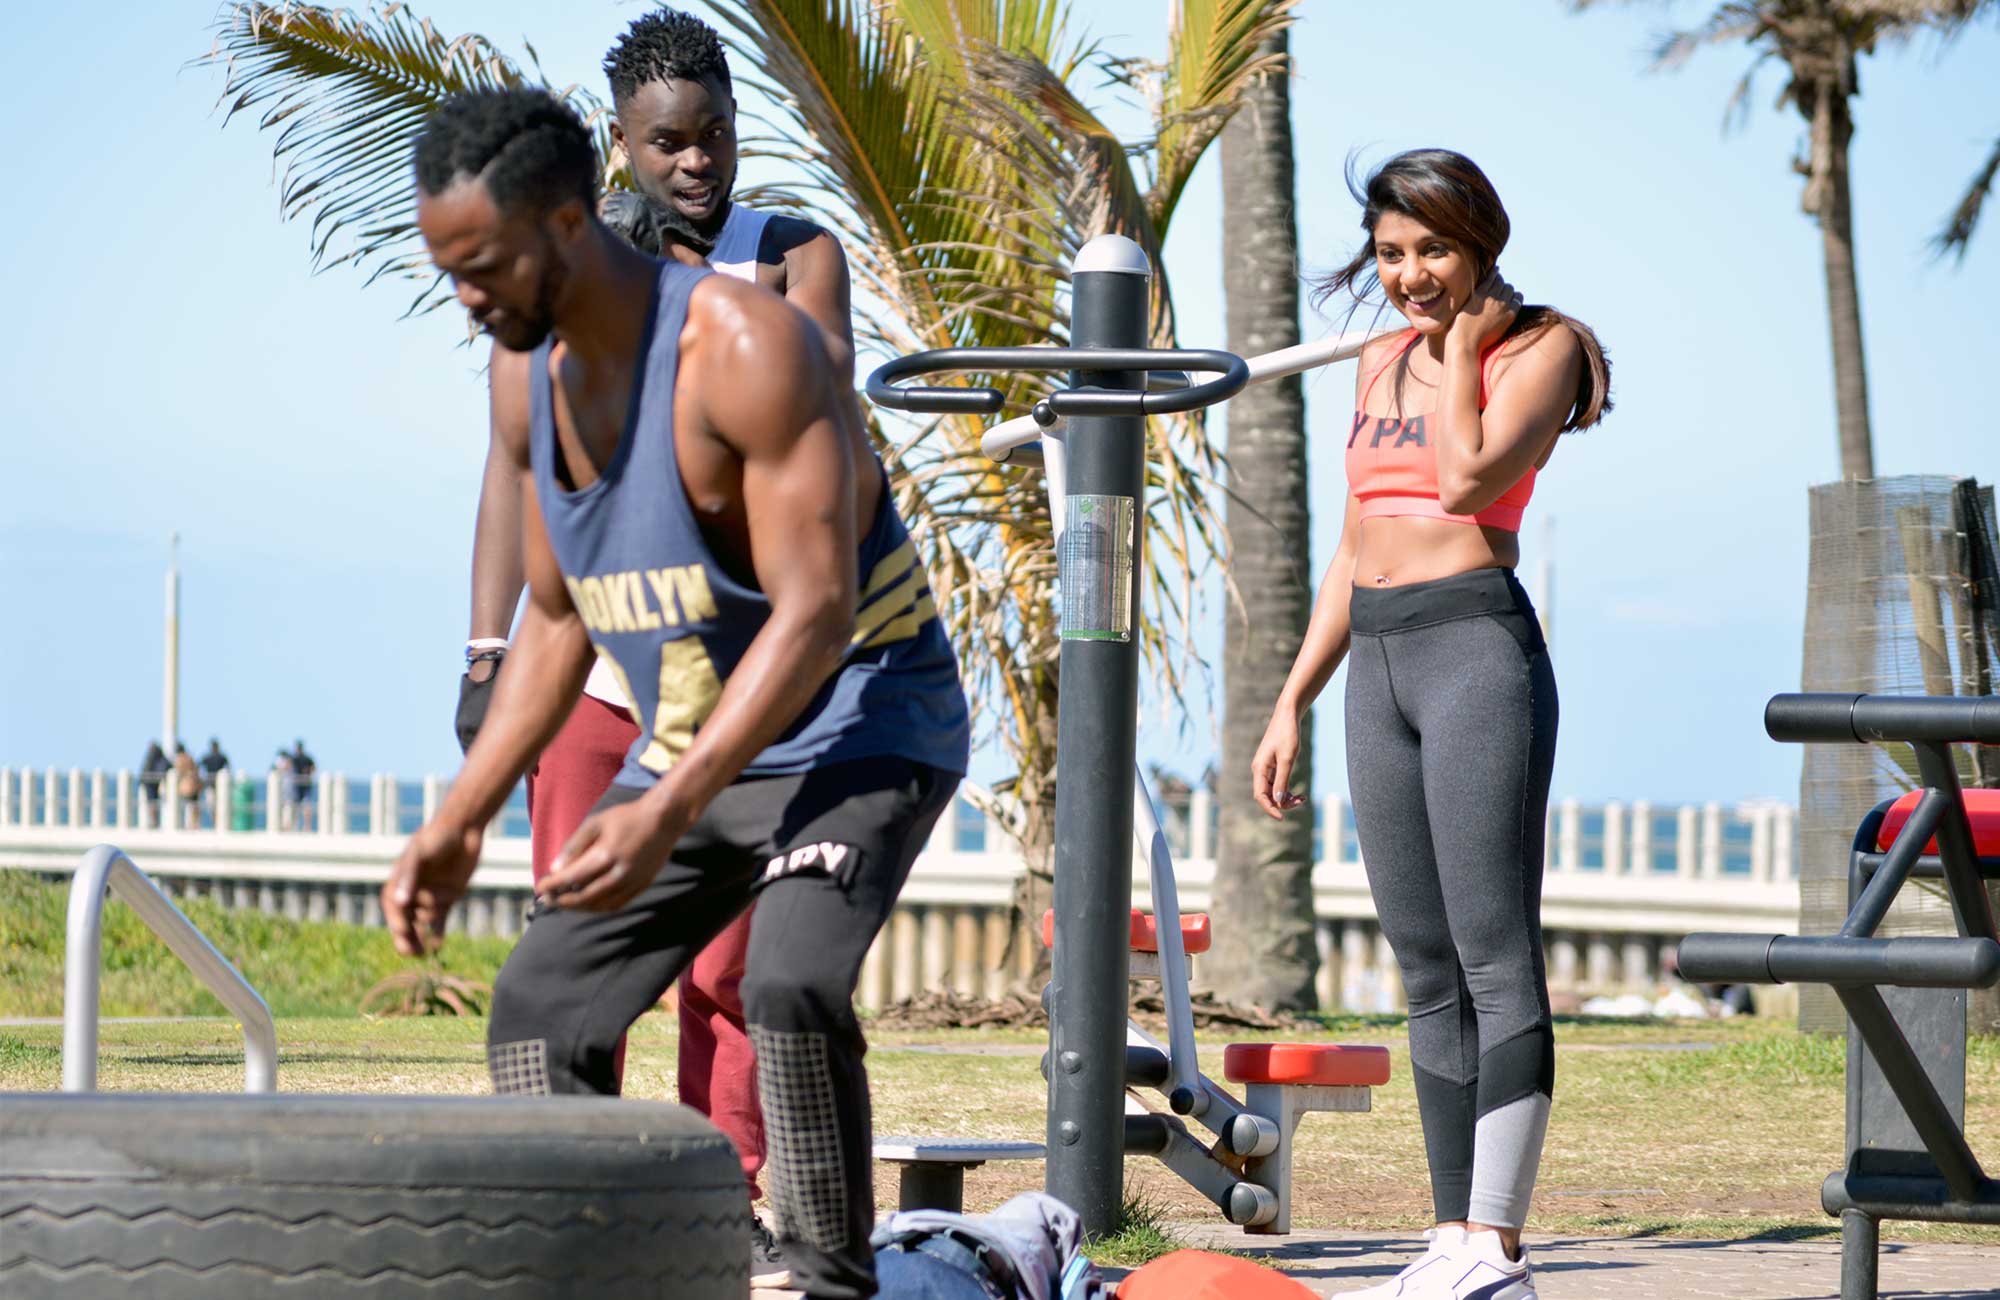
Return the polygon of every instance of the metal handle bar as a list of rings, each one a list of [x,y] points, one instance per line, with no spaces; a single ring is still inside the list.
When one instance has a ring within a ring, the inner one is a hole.
[[[1059,390],[1044,400],[1051,413],[1062,415],[1141,416],[1193,410],[1220,402],[1240,391],[1249,380],[1249,367],[1242,358],[1221,350],[1065,348],[1039,347],[938,349],[896,358],[877,368],[869,377],[865,389],[871,402],[890,409],[944,414],[990,414],[1003,409],[1004,396],[992,388],[898,387],[895,381],[913,376],[953,371],[1002,371],[1145,372],[1196,371],[1218,373],[1219,378],[1166,391],[1082,389]]]
[[[1866,984],[1905,987],[1983,988],[2000,981],[2000,945],[1990,938],[1796,936],[1718,933],[1696,933],[1683,939],[1677,950],[1677,966],[1684,978],[1701,983],[1795,983]]]
[[[96,1091],[103,906],[108,891],[119,895],[239,1021],[245,1044],[245,1092],[275,1091],[278,1055],[274,1024],[266,1002],[149,877],[115,846],[101,844],[86,854],[71,877],[65,955],[64,1033],[61,1088],[68,1092]]]
[[[1872,742],[1889,741],[2000,744],[2000,697],[1931,697],[1814,693],[1774,695],[1764,712],[1767,735],[1780,742]]]
[[[1356,357],[1368,342],[1384,333],[1350,332],[1323,338],[1247,359],[1249,374],[1248,384],[1254,385]],[[1017,450],[1044,436],[1060,436],[1061,424],[1045,427],[1032,416],[1022,416],[993,425],[982,436],[981,444],[983,453],[995,461],[1008,462]],[[1160,371],[1149,375],[1149,386],[1158,386]]]

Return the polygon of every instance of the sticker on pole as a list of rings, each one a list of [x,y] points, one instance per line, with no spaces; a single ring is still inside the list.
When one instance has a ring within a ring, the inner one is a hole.
[[[1060,638],[1064,640],[1130,641],[1132,625],[1131,597],[1134,532],[1134,498],[1109,495],[1069,495],[1064,498],[1065,522],[1059,556],[1061,603]]]

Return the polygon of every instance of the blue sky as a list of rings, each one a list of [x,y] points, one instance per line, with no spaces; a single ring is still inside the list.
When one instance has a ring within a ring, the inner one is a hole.
[[[197,749],[213,733],[245,764],[302,735],[327,767],[414,775],[456,767],[450,721],[465,621],[467,550],[485,427],[479,360],[448,313],[405,323],[401,284],[363,290],[351,270],[309,274],[306,228],[278,222],[267,137],[212,113],[219,77],[181,61],[207,47],[205,3],[144,3],[88,36],[47,6],[15,9],[0,24],[0,114],[14,123],[15,197],[0,210],[0,275],[17,306],[0,325],[0,380],[10,397],[0,526],[0,763],[132,766],[160,723],[161,578],[168,532],[183,533],[182,734]],[[1596,327],[1614,356],[1617,410],[1602,428],[1567,442],[1542,480],[1524,540],[1531,575],[1547,515],[1555,518],[1556,656],[1564,709],[1556,795],[1676,800],[1796,795],[1798,754],[1761,736],[1762,700],[1798,682],[1805,575],[1806,486],[1837,473],[1818,232],[1798,210],[1797,115],[1770,110],[1778,80],[1763,81],[1745,129],[1722,136],[1718,117],[1745,55],[1718,49],[1673,76],[1642,72],[1651,33],[1700,6],[1631,6],[1575,17],[1553,0],[1361,6],[1306,0],[1294,39],[1302,246],[1313,269],[1337,265],[1359,238],[1341,166],[1419,145],[1448,145],[1478,159],[1509,204],[1515,235],[1502,267],[1532,300],[1553,301]],[[1989,25],[1944,53],[1922,44],[1865,61],[1854,154],[1856,223],[1879,472],[1951,472],[2000,480],[2000,430],[1992,426],[2000,213],[1959,268],[1930,262],[1923,244],[2000,127],[2000,31]],[[478,28],[514,50],[531,34],[553,78],[597,81],[596,61],[635,4],[442,0],[418,7],[448,32]],[[1220,195],[1212,156],[1178,215],[1167,250],[1187,345],[1221,344]],[[1317,573],[1334,546],[1352,369],[1341,366],[1310,383]],[[1167,8],[1084,0],[1075,17],[1116,52],[1160,53]],[[1216,747],[1212,717],[1172,726],[1152,711],[1143,745],[1170,767],[1197,772]],[[1337,706],[1320,710],[1321,791],[1344,787]]]

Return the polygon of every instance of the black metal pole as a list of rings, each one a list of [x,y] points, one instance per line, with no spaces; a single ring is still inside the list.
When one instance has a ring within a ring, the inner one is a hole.
[[[1118,1223],[1123,1188],[1125,1052],[1139,636],[1137,586],[1145,433],[1143,416],[1076,416],[1068,421],[1066,496],[1050,504],[1065,520],[1059,555],[1061,598],[1060,691],[1054,865],[1054,932],[1046,1190],[1078,1211],[1086,1233],[1107,1233]],[[1074,265],[1071,340],[1074,347],[1138,348],[1146,344],[1151,268],[1137,243],[1107,234],[1086,244]],[[1146,385],[1143,371],[1076,373],[1074,386],[1140,390]]]
[[[1842,1238],[1841,1300],[1877,1300],[1879,1292],[1879,1244],[1878,1223],[1874,1218],[1859,1210],[1849,1209],[1841,1213]]]

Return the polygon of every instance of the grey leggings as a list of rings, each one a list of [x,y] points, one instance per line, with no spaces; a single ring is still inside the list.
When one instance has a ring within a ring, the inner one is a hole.
[[[1511,570],[1483,569],[1430,582],[1353,590],[1351,608],[1352,639],[1346,697],[1348,770],[1360,847],[1380,923],[1397,957],[1408,1002],[1411,1057],[1438,1219],[1518,1228],[1525,1219],[1546,1129],[1555,1066],[1539,918],[1547,804],[1559,710],[1552,668],[1532,605]]]

